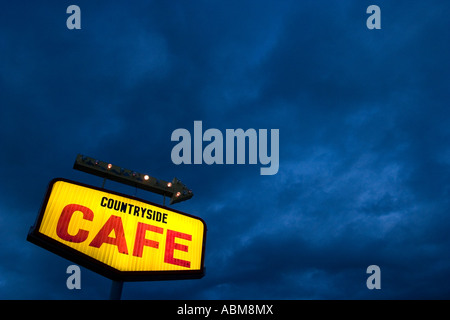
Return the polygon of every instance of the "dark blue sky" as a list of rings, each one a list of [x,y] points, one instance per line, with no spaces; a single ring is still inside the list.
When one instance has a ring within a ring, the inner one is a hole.
[[[26,236],[37,215],[50,179],[61,177],[99,186],[102,179],[71,169],[78,152],[167,180],[177,177],[194,190],[195,197],[172,207],[204,218],[208,227],[205,265],[208,271],[202,280],[125,283],[123,299],[423,299],[450,297],[450,199],[449,22],[450,4],[444,1],[324,1],[74,1],[0,1],[0,162],[1,172],[0,195],[0,299],[106,299],[112,282],[82,267],[82,290],[66,289],[66,268],[72,263],[26,241]],[[202,120],[204,129],[280,129],[280,166],[277,175],[260,176],[260,165],[173,165],[171,133],[179,127],[193,131],[194,120]],[[66,29],[66,8],[73,3],[81,8],[81,30]],[[373,3],[381,8],[381,30],[366,29],[366,8]],[[381,290],[366,289],[366,268],[373,263],[381,268]],[[134,195],[135,189],[107,181],[106,188]],[[138,190],[136,196],[162,204],[162,197]]]

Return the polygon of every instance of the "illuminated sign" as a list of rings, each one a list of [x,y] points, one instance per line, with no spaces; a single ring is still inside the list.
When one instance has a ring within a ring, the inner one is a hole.
[[[27,240],[109,278],[127,281],[185,279],[201,278],[204,274],[204,254],[206,235],[206,225],[202,219],[137,198],[63,179],[54,179],[50,184],[43,204],[35,225],[31,228]]]

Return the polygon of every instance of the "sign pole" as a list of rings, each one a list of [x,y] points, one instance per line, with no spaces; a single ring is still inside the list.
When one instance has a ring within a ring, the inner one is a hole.
[[[121,296],[123,287],[123,281],[119,280],[113,280],[112,283],[110,293],[110,300],[121,300]]]

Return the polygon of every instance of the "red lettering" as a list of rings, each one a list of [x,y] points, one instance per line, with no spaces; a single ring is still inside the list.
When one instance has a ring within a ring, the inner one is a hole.
[[[93,221],[94,214],[92,210],[84,206],[76,204],[69,204],[64,207],[61,214],[57,224],[56,232],[59,237],[64,240],[73,242],[78,243],[85,241],[87,239],[89,232],[80,228],[75,235],[68,234],[68,229],[70,221],[74,213],[78,211],[82,213],[84,220]]]
[[[185,239],[186,240],[192,241],[192,237],[191,235],[167,229],[167,233],[166,242],[166,246],[164,262],[185,267],[190,268],[190,261],[174,258],[174,250],[185,251],[183,252],[188,252],[188,246],[177,243],[175,243],[175,238]]]
[[[56,234],[63,240],[75,243],[81,243],[87,240],[90,231],[79,228],[74,235],[69,233],[69,228],[73,215],[77,212],[82,213],[82,219],[88,221],[93,221],[94,217],[94,212],[87,207],[77,204],[69,204],[64,207],[59,218],[56,228]],[[90,243],[89,246],[99,248],[105,243],[117,246],[118,252],[124,254],[128,255],[128,249],[122,220],[120,216],[111,215],[101,228]],[[190,268],[192,263],[187,260],[179,259],[174,257],[175,250],[184,252],[188,252],[189,248],[187,245],[176,242],[176,238],[185,240],[192,241],[192,235],[167,229],[166,242],[164,256],[164,262],[170,264]],[[133,256],[142,258],[145,246],[157,249],[159,249],[159,242],[154,240],[146,239],[147,231],[149,231],[164,235],[164,229],[156,226],[140,222],[138,222],[136,232],[133,252]],[[165,217],[160,214],[163,219],[158,219],[164,221]]]
[[[128,254],[128,251],[124,231],[122,221],[120,217],[112,215],[106,222],[92,241],[89,245],[93,247],[100,248],[103,243],[111,244],[117,246],[119,253]],[[114,230],[115,238],[109,236],[112,230]]]
[[[163,228],[158,227],[140,222],[139,222],[137,226],[137,230],[136,235],[134,248],[133,253],[134,256],[138,257],[142,257],[143,251],[143,247],[146,246],[152,247],[158,249],[159,247],[159,243],[155,241],[144,238],[147,230],[158,233],[163,234]]]

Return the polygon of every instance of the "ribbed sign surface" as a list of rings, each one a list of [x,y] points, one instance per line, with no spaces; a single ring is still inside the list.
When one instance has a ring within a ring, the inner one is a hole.
[[[50,184],[47,194],[36,223],[29,233],[28,240],[110,278],[132,281],[137,280],[153,280],[199,278],[205,274],[203,268],[206,225],[202,219],[139,199],[121,194],[63,179],[55,179]]]

